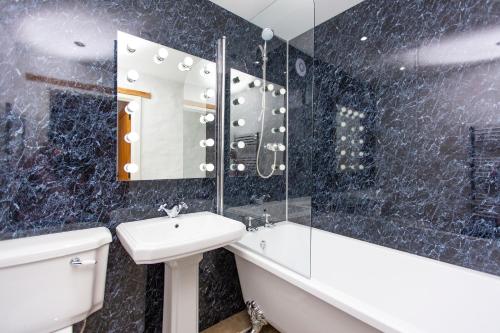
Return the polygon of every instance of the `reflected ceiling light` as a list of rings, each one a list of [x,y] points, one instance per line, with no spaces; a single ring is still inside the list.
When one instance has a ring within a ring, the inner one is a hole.
[[[364,42],[365,41],[369,38],[367,36],[363,36],[359,39]]]
[[[125,133],[124,140],[128,143],[130,143],[137,142],[139,139],[140,138],[138,133],[134,132],[130,132],[126,134]]]
[[[130,53],[134,53],[137,49],[137,44],[133,41],[129,41],[127,44],[127,51]]]
[[[215,65],[211,63],[206,63],[200,71],[200,75],[203,77],[207,77],[214,72],[215,72]]]
[[[30,49],[30,54],[45,55],[58,58],[73,59],[79,62],[92,62],[104,60],[114,60],[114,44],[109,42],[116,39],[117,31],[110,14],[102,12],[97,15],[91,10],[78,6],[65,6],[56,10],[47,6],[41,6],[34,12],[16,18],[15,41]],[[85,44],[85,48],[77,45],[75,41]],[[8,2],[0,1],[1,5]],[[57,36],[53,33],[57,31]]]
[[[404,66],[402,66],[398,69],[401,71],[407,70],[406,69],[406,67]]]
[[[139,169],[138,165],[134,163],[128,163],[124,165],[124,171],[128,173],[136,173]]]
[[[158,53],[155,55],[153,59],[156,64],[160,64],[164,62],[168,56],[168,54],[169,54],[167,49],[163,47],[162,47],[158,49]]]
[[[178,69],[181,71],[187,71],[191,70],[192,65],[193,67],[194,62],[193,58],[189,57],[185,57],[183,61],[182,62],[178,64]]]
[[[140,110],[140,106],[139,102],[135,101],[130,101],[125,108],[125,112],[130,115],[131,115],[139,111]]]
[[[394,62],[401,64],[402,59],[406,66],[415,64],[415,55],[418,51],[418,66],[456,65],[470,64],[500,59],[500,49],[497,44],[500,33],[500,27],[487,29],[480,29],[470,32],[459,33],[441,38],[438,40],[425,41],[417,48],[406,50],[405,52],[394,54],[392,58]]]
[[[136,82],[139,78],[139,73],[135,70],[129,70],[127,73],[127,80],[131,83],[132,83]]]
[[[201,94],[201,99],[203,100],[207,100],[211,99],[215,96],[215,92],[214,89],[208,88]]]

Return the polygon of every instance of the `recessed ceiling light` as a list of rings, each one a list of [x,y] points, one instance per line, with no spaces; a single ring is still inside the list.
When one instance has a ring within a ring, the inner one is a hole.
[[[76,46],[81,47],[85,47],[86,45],[86,44],[80,41],[75,41],[73,42]]]
[[[406,69],[406,67],[404,66],[402,66],[398,69],[401,71],[407,70]]]
[[[363,36],[362,36],[360,40],[362,41],[366,41],[368,38],[369,37]]]

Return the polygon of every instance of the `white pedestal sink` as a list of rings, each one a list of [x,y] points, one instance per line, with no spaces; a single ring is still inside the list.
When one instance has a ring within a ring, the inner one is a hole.
[[[120,224],[116,229],[118,237],[129,254],[137,264],[146,264],[165,263],[165,285],[164,294],[163,333],[193,333],[198,332],[198,268],[203,252],[225,246],[232,242],[239,240],[245,232],[245,228],[243,224],[234,220],[208,212],[179,215],[177,218],[164,217]]]

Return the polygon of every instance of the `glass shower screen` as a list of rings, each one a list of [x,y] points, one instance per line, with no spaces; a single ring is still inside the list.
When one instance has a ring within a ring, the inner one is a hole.
[[[239,220],[247,226],[247,233],[240,244],[269,259],[305,276],[310,276],[311,202],[310,192],[311,172],[312,105],[313,97],[314,16],[314,2],[279,0],[253,18],[244,37],[240,34],[228,35],[225,60],[224,155],[224,172],[223,199],[224,215]]]

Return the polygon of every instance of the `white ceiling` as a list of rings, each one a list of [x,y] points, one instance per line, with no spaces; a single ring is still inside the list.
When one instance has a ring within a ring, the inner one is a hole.
[[[313,0],[213,0],[209,0],[214,3],[259,26],[264,27],[271,27],[279,37],[289,40],[309,30],[314,27],[314,11]],[[314,0],[316,16],[316,25],[320,24],[363,1],[364,0]]]

